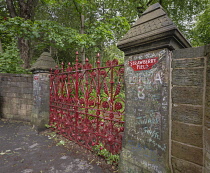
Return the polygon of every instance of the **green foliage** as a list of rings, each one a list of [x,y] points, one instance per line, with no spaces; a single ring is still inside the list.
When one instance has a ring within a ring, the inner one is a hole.
[[[23,20],[25,19],[18,17],[14,17],[16,18],[10,18],[2,19],[2,22],[0,24],[0,33],[6,36],[12,37],[17,36],[28,38],[30,37],[31,33],[31,31],[32,21],[28,20]]]
[[[0,25],[0,33],[7,36],[12,37],[23,37],[27,39],[32,39],[36,41],[39,41],[41,45],[43,41],[44,46],[49,45],[53,45],[56,47],[61,48],[65,48],[71,44],[75,44],[79,46],[84,45],[86,45],[87,40],[86,35],[82,35],[78,33],[79,32],[69,27],[65,27],[55,22],[46,20],[38,20],[33,22],[30,20],[23,20],[25,19],[18,17],[14,17],[16,18],[7,18],[9,19],[3,21]]]
[[[3,53],[1,51],[0,54],[0,73],[28,73],[28,71],[27,71],[20,66],[23,64],[23,63],[21,59],[20,58],[19,52],[16,46],[14,41],[9,45],[7,45],[7,46]]]
[[[196,21],[195,26],[191,33],[192,33],[192,44],[195,46],[201,46],[206,44],[210,44],[210,6],[209,4],[208,8],[206,8],[204,12],[200,14],[197,18],[197,23]]]
[[[209,43],[209,31],[208,33],[209,24],[208,20],[209,8],[207,9],[210,0],[191,0],[187,1],[177,0],[117,0],[107,0],[105,1],[93,0],[40,0],[36,9],[33,20],[26,20],[20,17],[8,18],[7,7],[5,1],[0,1],[0,17],[0,35],[2,36],[1,40],[3,44],[3,50],[10,46],[11,39],[23,38],[30,41],[32,57],[33,62],[45,49],[53,50],[52,55],[61,62],[62,61],[66,62],[74,60],[74,52],[85,48],[86,57],[91,57],[95,56],[96,52],[100,52],[103,56],[103,62],[113,57],[115,53],[117,57],[124,56],[121,52],[117,51],[116,44],[121,37],[128,31],[131,26],[147,7],[157,2],[159,2],[182,32],[186,35],[188,39],[192,40],[194,45],[200,45]],[[81,15],[84,15],[84,34],[80,34],[81,26]],[[194,20],[198,21],[194,30],[192,31]],[[202,13],[206,8],[206,12]],[[200,17],[195,17],[199,15],[200,14]],[[18,2],[15,7],[18,6]]]
[[[111,60],[116,59],[118,60],[119,64],[124,64],[124,52],[120,51],[115,44],[113,44],[109,46],[106,46],[103,52],[103,56],[101,57],[109,57]],[[106,63],[106,59],[102,59],[104,65]]]
[[[206,9],[209,4],[209,0],[190,0],[186,1],[180,0],[163,0],[163,4],[162,5],[172,20],[178,27],[181,31],[186,37],[187,39],[192,40],[195,35],[192,35],[191,31],[196,20],[196,16],[198,16],[202,11]]]
[[[120,156],[119,155],[119,154],[114,155],[111,153],[106,149],[105,149],[103,144],[101,142],[100,144],[93,146],[93,151],[97,153],[97,155],[104,157],[108,164],[117,165],[119,161]]]
[[[64,140],[60,140],[56,145],[57,146],[61,145],[65,145],[65,141]]]
[[[48,125],[50,124],[45,124],[45,127],[48,128],[54,128],[55,130],[56,126],[56,123],[54,121],[54,124]]]
[[[25,19],[18,17],[14,17],[16,18],[7,18],[7,20],[3,20],[0,24],[0,34],[5,36],[6,39],[1,40],[4,44],[4,50],[7,46],[9,49],[9,43],[11,39],[16,38],[24,38],[31,41],[34,47],[32,48],[38,52],[39,52],[39,54],[34,56],[38,57],[42,52],[45,48],[53,47],[54,48],[61,51],[68,51],[70,47],[74,47],[75,51],[79,49],[81,46],[88,47],[92,45],[93,43],[92,39],[85,34],[78,34],[80,33],[76,30],[69,27],[65,27],[61,25],[56,22],[47,20],[38,20],[34,21],[28,20],[23,20]]]

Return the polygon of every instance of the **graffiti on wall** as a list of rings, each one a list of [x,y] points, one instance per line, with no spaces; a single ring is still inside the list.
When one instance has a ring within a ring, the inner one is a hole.
[[[143,161],[147,163],[146,166],[142,162],[141,166],[146,167],[152,171],[152,167],[155,169],[155,172],[164,172],[164,168],[160,165],[156,165],[157,160],[161,160],[163,155],[167,152],[167,142],[165,141],[165,137],[167,132],[168,96],[168,76],[167,61],[166,57],[168,52],[164,49],[162,50],[156,51],[144,54],[137,55],[131,56],[126,60],[126,75],[127,101],[127,113],[126,113],[128,117],[126,123],[127,128],[126,139],[126,148],[128,149],[135,155],[134,153],[138,153],[137,160],[141,159]],[[153,165],[149,168],[148,165]]]

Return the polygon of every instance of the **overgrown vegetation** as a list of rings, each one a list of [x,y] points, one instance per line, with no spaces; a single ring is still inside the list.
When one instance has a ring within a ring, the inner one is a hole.
[[[23,63],[23,62],[19,57],[19,51],[16,46],[14,41],[13,39],[9,45],[8,44],[4,52],[0,52],[0,73],[28,73],[28,71],[22,67]]]
[[[115,155],[111,153],[106,149],[102,143],[99,144],[94,146],[93,147],[93,151],[98,155],[102,157],[106,160],[108,164],[117,165],[118,165],[119,160],[120,156],[119,154],[115,154]]]
[[[119,154],[114,155],[109,152],[109,151],[105,149],[102,143],[98,144],[99,145],[94,145],[92,151],[89,150],[81,146],[80,146],[74,142],[69,140],[65,138],[61,135],[57,134],[55,131],[51,131],[51,128],[55,128],[55,124],[51,126],[47,124],[46,123],[45,127],[50,129],[43,132],[41,133],[45,135],[50,139],[54,140],[57,146],[63,146],[69,150],[71,150],[77,154],[79,154],[81,158],[81,156],[83,156],[90,161],[89,163],[91,164],[92,162],[106,169],[108,169],[112,172],[117,172],[118,168],[119,158],[120,158]]]
[[[7,66],[7,72],[17,73],[21,72],[20,68],[28,69],[33,62],[37,59],[44,50],[49,51],[57,62],[70,62],[74,61],[74,52],[81,51],[81,61],[84,61],[84,57],[88,57],[93,63],[96,52],[101,52],[101,62],[105,62],[107,59],[116,58],[123,60],[123,53],[117,49],[116,44],[121,37],[125,34],[136,20],[145,11],[147,7],[157,2],[161,4],[168,14],[179,28],[195,46],[198,46],[210,43],[209,38],[209,0],[191,0],[187,1],[177,0],[118,0],[70,0],[24,0],[0,0],[0,44],[1,57],[4,57],[4,61],[6,62],[8,51],[11,46],[11,41],[14,42],[13,48],[16,48],[13,57],[16,56],[16,61],[12,58],[14,62],[18,61],[17,66],[19,66],[16,71],[10,65],[2,65],[5,69],[0,71],[4,73]]]
[[[109,164],[117,166],[119,161],[120,156],[119,154],[115,154],[115,155],[111,153],[106,149],[102,143],[98,144],[93,146],[93,152],[97,155],[101,157],[106,160],[107,164]],[[60,139],[59,135],[54,131],[52,131],[48,133],[48,138],[51,139],[55,140],[57,146],[61,145],[65,145],[67,143],[64,141],[69,139],[62,140],[64,139]],[[46,124],[45,126],[50,129],[51,128],[55,128],[55,125],[50,125]]]

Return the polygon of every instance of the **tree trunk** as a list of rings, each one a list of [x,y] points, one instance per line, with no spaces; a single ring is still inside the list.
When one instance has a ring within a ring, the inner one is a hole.
[[[39,0],[17,0],[18,3],[16,4],[14,4],[14,0],[6,0],[7,7],[11,17],[13,18],[16,17],[21,17],[25,19],[26,20],[33,20],[34,16],[35,8],[37,5]],[[27,40],[23,38],[18,38],[18,47],[20,51],[20,56],[24,63],[23,66],[26,69],[30,67],[30,44],[29,40]]]
[[[27,69],[30,68],[30,51],[29,40],[27,40],[23,38],[18,38],[18,47],[20,51],[20,55],[22,60],[23,60],[24,64],[23,63],[23,68]]]
[[[0,53],[3,53],[3,49],[1,39],[0,40]]]
[[[80,33],[83,34],[84,34],[84,16],[85,15],[81,14],[81,29]],[[85,50],[84,45],[81,49],[82,59],[82,64],[85,64]]]
[[[10,14],[10,18],[11,17],[13,18],[17,16],[15,8],[13,2],[13,0],[6,0],[7,7]]]

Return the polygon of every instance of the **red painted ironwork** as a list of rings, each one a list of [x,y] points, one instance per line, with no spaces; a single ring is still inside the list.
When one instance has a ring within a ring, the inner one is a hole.
[[[116,59],[107,61],[105,67],[100,67],[99,54],[97,57],[96,66],[94,69],[87,58],[85,64],[79,63],[77,52],[75,65],[68,64],[68,66],[65,70],[63,63],[61,69],[57,69],[50,75],[50,124],[54,130],[71,140],[75,141],[79,144],[91,150],[94,146],[102,143],[104,147],[113,154],[117,154],[120,152],[122,144],[122,133],[124,130],[124,123],[123,119],[124,113],[124,65],[118,65],[118,61]]]

